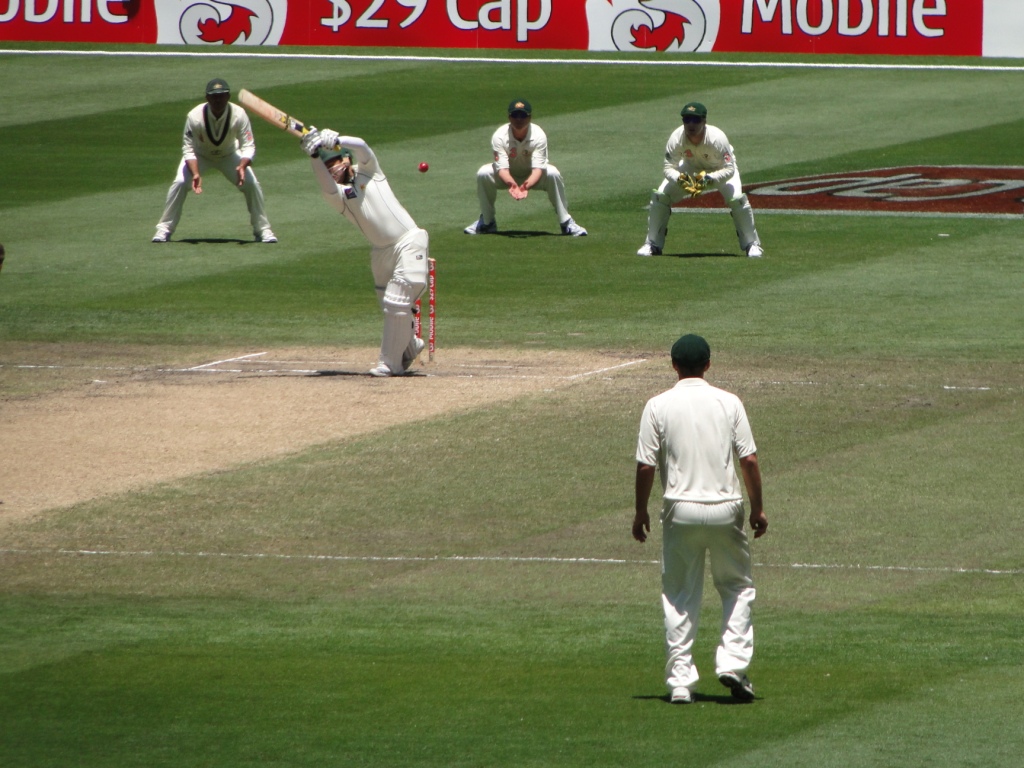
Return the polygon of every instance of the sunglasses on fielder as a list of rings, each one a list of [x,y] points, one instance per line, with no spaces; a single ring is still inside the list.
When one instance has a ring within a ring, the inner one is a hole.
[[[683,123],[688,124],[700,124],[705,119],[697,116],[686,116],[682,118]]]

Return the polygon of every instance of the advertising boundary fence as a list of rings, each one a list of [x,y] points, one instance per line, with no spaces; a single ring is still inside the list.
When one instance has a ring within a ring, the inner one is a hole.
[[[209,48],[231,46],[297,46],[599,51],[635,53],[762,53],[993,57],[1024,58],[1024,4],[1017,0],[241,0],[0,0],[0,41],[195,45]]]

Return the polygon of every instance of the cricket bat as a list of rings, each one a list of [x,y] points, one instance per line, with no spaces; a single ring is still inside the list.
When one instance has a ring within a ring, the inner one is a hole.
[[[247,89],[241,89],[239,93],[239,103],[244,107],[278,128],[298,137],[303,136],[310,131],[302,122],[255,95]]]

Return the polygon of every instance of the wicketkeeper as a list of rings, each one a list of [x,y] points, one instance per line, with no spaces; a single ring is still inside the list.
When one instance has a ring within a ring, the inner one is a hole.
[[[707,109],[702,103],[692,102],[685,105],[681,112],[683,124],[672,133],[666,145],[664,165],[664,181],[651,195],[647,237],[645,243],[637,252],[637,256],[654,256],[663,253],[672,206],[687,197],[697,197],[711,188],[720,192],[731,211],[741,249],[751,258],[763,257],[763,250],[755,226],[753,212],[747,196],[742,190],[742,184],[733,148],[724,132],[706,123]]]

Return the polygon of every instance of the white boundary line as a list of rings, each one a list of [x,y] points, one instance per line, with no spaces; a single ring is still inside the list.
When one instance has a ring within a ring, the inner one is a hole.
[[[274,58],[300,60],[377,61],[502,64],[528,65],[533,64],[646,66],[663,67],[716,67],[818,69],[850,69],[904,71],[916,71],[1012,72],[1024,74],[1024,66],[986,65],[908,64],[799,62],[746,62],[728,61],[613,59],[589,59],[501,57],[414,55],[329,54],[264,52],[178,51],[118,51],[34,50],[0,49],[0,55],[19,55],[177,58]]]
[[[485,556],[385,556],[299,555],[264,553],[195,552],[173,551],[130,551],[74,549],[0,549],[0,555],[45,556],[146,557],[265,560],[325,562],[381,562],[414,563],[452,562],[465,563],[483,562],[492,563],[523,563],[609,565],[660,565],[660,560],[642,560],[607,558],[569,557]],[[1024,569],[996,569],[941,566],[914,566],[800,563],[782,564],[754,563],[754,568],[767,568],[797,570],[827,570],[954,574],[998,575],[1024,575]]]

